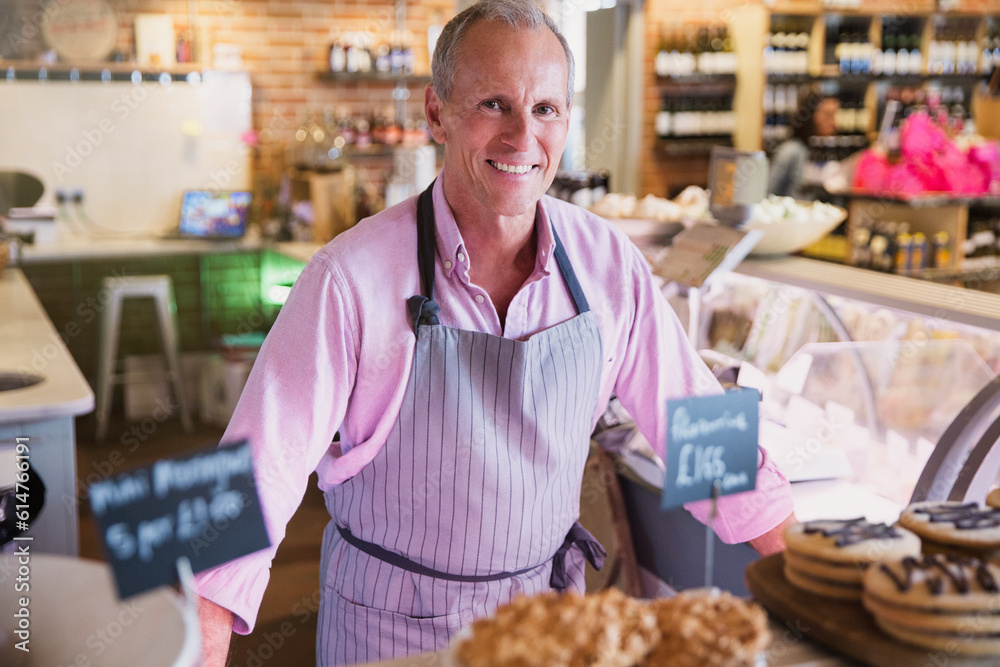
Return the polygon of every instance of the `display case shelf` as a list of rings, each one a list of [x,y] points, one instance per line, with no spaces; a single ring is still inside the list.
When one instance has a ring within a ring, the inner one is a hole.
[[[931,318],[936,321],[946,321],[1000,331],[1000,295],[848,266],[800,257],[789,256],[771,259],[747,259],[735,269],[736,273],[802,288],[823,294],[837,296]]]

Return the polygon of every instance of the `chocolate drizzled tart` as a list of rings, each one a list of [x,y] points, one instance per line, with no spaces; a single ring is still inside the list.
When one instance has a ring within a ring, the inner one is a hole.
[[[863,578],[863,605],[874,617],[877,625],[890,635],[904,642],[927,649],[944,650],[963,655],[1000,655],[1000,568],[973,557],[938,554],[930,554],[917,557],[907,557],[881,563],[868,569]]]
[[[974,502],[941,501],[913,503],[906,508],[900,517],[899,524],[920,536],[923,543],[923,550],[928,553],[949,553],[974,556],[986,560],[1000,555],[1000,509],[981,505]]]
[[[784,572],[787,579],[799,588],[827,597],[842,599],[861,599],[863,573],[871,564],[882,560],[918,555],[921,549],[920,538],[902,527],[870,522],[863,518],[843,520],[822,520],[796,524],[788,527],[784,534],[786,549],[784,556]]]

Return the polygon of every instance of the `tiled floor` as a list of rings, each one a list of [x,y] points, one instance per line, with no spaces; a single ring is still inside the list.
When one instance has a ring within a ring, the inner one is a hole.
[[[249,636],[234,635],[230,664],[236,667],[296,667],[313,665],[319,590],[318,563],[323,530],[329,518],[313,476],[302,504],[290,523],[271,570],[271,581],[264,598],[255,631]],[[89,476],[112,474],[151,463],[157,459],[180,455],[217,444],[222,435],[222,429],[197,423],[194,433],[185,433],[178,419],[169,419],[148,428],[151,432],[134,452],[130,440],[125,447],[120,440],[132,425],[121,420],[111,423],[105,443],[96,444],[93,437],[94,427],[92,417],[77,421],[78,435],[77,463],[79,478],[85,482]],[[103,559],[94,522],[88,507],[82,505],[80,511],[80,555],[84,558]]]

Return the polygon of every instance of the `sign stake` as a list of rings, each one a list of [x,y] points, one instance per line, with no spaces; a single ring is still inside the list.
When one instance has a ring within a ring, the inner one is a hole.
[[[706,546],[705,569],[705,581],[704,586],[711,589],[714,569],[714,532],[713,528],[714,522],[718,514],[718,500],[720,493],[721,484],[719,480],[715,480],[712,486],[711,507],[708,523],[706,525]]]

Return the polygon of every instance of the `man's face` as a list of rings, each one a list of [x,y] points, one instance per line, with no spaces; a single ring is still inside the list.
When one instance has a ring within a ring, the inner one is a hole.
[[[507,216],[533,214],[535,205],[550,185],[556,173],[566,141],[569,117],[566,99],[568,70],[565,54],[556,36],[544,26],[537,29],[514,29],[498,22],[480,22],[469,29],[459,45],[454,78],[449,100],[445,103],[428,87],[424,109],[435,140],[446,144],[444,165],[450,205],[459,210],[478,207],[491,214]]]

